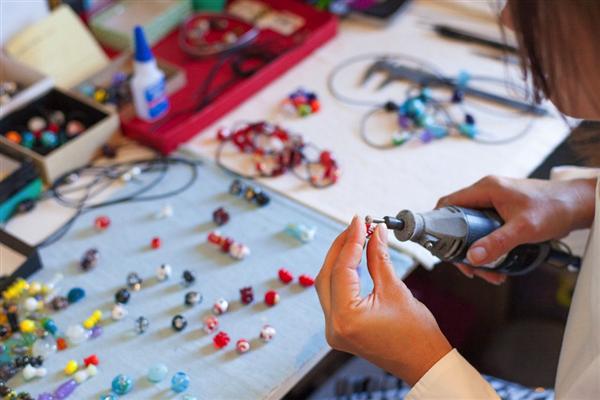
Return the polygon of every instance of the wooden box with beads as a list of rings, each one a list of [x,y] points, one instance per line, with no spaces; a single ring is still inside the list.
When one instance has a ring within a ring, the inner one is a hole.
[[[52,79],[18,62],[11,59],[0,53],[0,119],[11,112],[26,104],[33,99],[46,92],[53,86]]]
[[[107,108],[85,97],[54,88],[21,108],[0,119],[0,146],[11,150],[32,160],[38,169],[46,184],[50,184],[67,172],[87,164],[92,158],[94,154],[117,130],[119,125],[118,116]]]

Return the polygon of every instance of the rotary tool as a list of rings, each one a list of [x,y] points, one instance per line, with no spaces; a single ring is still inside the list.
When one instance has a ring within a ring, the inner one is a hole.
[[[396,238],[402,242],[411,241],[419,244],[443,261],[460,263],[470,265],[466,255],[472,244],[481,238],[488,235],[503,225],[503,219],[493,210],[476,210],[454,206],[449,206],[422,213],[417,213],[407,210],[400,211],[396,217],[386,217],[378,219],[368,217],[367,223],[385,224],[387,228],[393,230]],[[490,264],[477,267],[508,275],[523,275],[544,264],[549,264],[559,267],[567,267],[571,269],[580,269],[581,259],[562,249],[554,242],[548,241],[540,243],[532,243],[520,245]]]

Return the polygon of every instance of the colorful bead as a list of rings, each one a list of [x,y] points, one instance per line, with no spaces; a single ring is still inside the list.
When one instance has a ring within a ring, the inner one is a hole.
[[[27,319],[25,319],[20,322],[19,327],[21,332],[24,333],[31,333],[35,331],[36,327],[34,321]]]
[[[285,230],[287,234],[303,243],[307,243],[313,240],[316,234],[316,227],[310,227],[306,225],[302,224],[288,224]]]
[[[83,326],[84,328],[89,330],[90,329],[94,328],[100,321],[102,317],[102,312],[99,310],[95,310],[90,317],[89,317],[84,321]]]
[[[154,365],[149,368],[147,374],[147,378],[150,382],[157,383],[163,381],[166,377],[168,373],[168,369],[167,366],[161,363],[159,363]]]
[[[47,148],[53,148],[57,146],[59,142],[58,136],[53,132],[49,130],[47,130],[42,132],[40,137],[40,141],[43,146]]]
[[[237,260],[242,260],[246,257],[251,253],[249,248],[245,245],[241,243],[235,242],[233,243],[232,243],[229,249],[229,255],[233,258]]]
[[[228,311],[229,304],[226,299],[221,298],[217,300],[213,306],[212,310],[215,315],[220,315]]]
[[[127,304],[129,301],[131,296],[129,290],[125,288],[121,288],[123,289],[118,290],[116,294],[115,295],[115,303],[120,304]]]
[[[259,336],[264,342],[268,342],[272,340],[276,334],[276,330],[270,325],[266,324],[268,325],[264,325],[260,332]]]
[[[213,333],[218,327],[219,323],[217,317],[213,316],[208,316],[204,318],[203,324],[203,328],[206,333]]]
[[[67,295],[67,299],[70,304],[76,303],[84,298],[86,294],[84,289],[77,287],[70,289]]]
[[[21,140],[20,144],[25,147],[27,148],[31,148],[34,146],[37,139],[33,133],[29,131],[24,131],[21,136]]]
[[[56,341],[57,350],[60,351],[64,350],[68,347],[67,344],[66,340],[63,338],[58,338]]]
[[[35,132],[39,132],[46,128],[47,124],[46,120],[41,117],[37,116],[29,119],[27,126],[30,131]]]
[[[310,92],[301,88],[290,94],[283,102],[282,105],[283,110],[289,115],[304,117],[316,113],[320,110],[320,103],[315,92]]]
[[[188,306],[193,306],[201,302],[202,300],[202,295],[195,291],[190,291],[185,294],[184,303]]]
[[[7,139],[12,142],[18,144],[20,144],[22,140],[22,136],[16,131],[10,131],[5,134],[6,139]]]
[[[185,270],[182,275],[182,283],[184,287],[188,287],[194,284],[196,279],[195,275],[192,271],[186,270]]]
[[[245,287],[240,289],[240,296],[242,304],[246,305],[252,303],[254,299],[254,293],[252,287],[248,286],[250,287]]]
[[[230,339],[229,335],[225,332],[221,331],[221,332],[217,333],[213,339],[213,343],[215,347],[215,348],[220,349],[227,346],[229,344],[230,340]]]
[[[123,319],[128,313],[124,306],[120,304],[116,304],[113,308],[111,312],[111,316],[113,320],[117,321]]]
[[[92,269],[95,268],[99,260],[100,256],[99,250],[95,248],[91,248],[86,251],[80,262],[80,265],[83,271],[88,271]]]
[[[159,219],[163,219],[172,217],[174,213],[173,207],[171,205],[167,204],[165,204],[157,214],[156,217]]]
[[[222,207],[219,207],[214,211],[212,215],[213,221],[216,225],[221,226],[225,224],[229,221],[230,217],[229,213]]]
[[[68,361],[64,369],[64,373],[69,376],[74,374],[78,369],[78,365],[76,361],[75,360],[72,360]]]
[[[66,132],[67,136],[72,137],[78,135],[84,131],[85,130],[85,126],[84,124],[77,120],[72,120],[67,123],[66,128]]]
[[[242,354],[248,352],[250,349],[250,344],[248,340],[244,339],[239,339],[236,343],[236,349],[238,353]]]
[[[93,365],[98,366],[99,362],[99,361],[98,357],[94,354],[91,355],[85,358],[84,359],[83,361],[85,366],[88,367],[89,365]]]
[[[270,290],[265,293],[265,303],[270,306],[273,306],[280,302],[280,297],[278,293],[274,290]]]
[[[187,326],[187,321],[184,316],[180,315],[177,315],[173,317],[171,326],[174,330],[179,332],[180,331],[184,330]]]
[[[285,284],[289,284],[294,278],[294,277],[291,272],[284,268],[280,268],[278,272],[278,276],[281,282]]]
[[[170,278],[172,274],[172,267],[168,264],[163,264],[158,267],[156,272],[156,276],[159,281],[164,281]]]
[[[229,189],[229,193],[235,196],[237,196],[241,195],[242,191],[244,190],[244,186],[242,182],[238,179],[235,179],[231,184]]]
[[[151,245],[150,245],[152,249],[158,249],[160,248],[162,243],[161,244],[161,239],[158,237],[153,237],[151,241]]]
[[[62,296],[57,296],[52,299],[52,300],[50,304],[53,310],[58,311],[62,310],[68,307],[69,303],[68,299],[66,297]]]
[[[299,276],[299,282],[302,286],[306,287],[310,287],[314,285],[315,281],[314,278],[309,275],[305,274]]]
[[[124,395],[128,393],[132,390],[134,385],[133,380],[129,377],[122,374],[118,374],[113,380],[111,384],[112,389],[115,394],[120,395]]]
[[[106,216],[98,216],[95,220],[94,224],[95,228],[99,231],[101,231],[105,230],[110,226],[111,222],[110,218]]]
[[[135,272],[132,272],[127,275],[126,281],[127,285],[130,289],[134,291],[138,291],[141,290],[142,285],[143,281],[141,277]]]
[[[102,335],[103,331],[102,327],[98,325],[97,325],[93,327],[90,332],[90,338],[93,339],[100,337]]]
[[[60,400],[65,399],[71,395],[75,390],[77,388],[78,384],[74,379],[69,379],[58,387],[54,392],[53,394],[54,396],[53,400]]]
[[[142,334],[144,333],[148,330],[149,326],[149,320],[143,316],[139,316],[134,322],[134,331],[138,334]]]
[[[172,378],[171,383],[171,390],[177,393],[179,393],[183,392],[189,388],[190,382],[189,376],[184,372],[176,372]]]
[[[52,335],[56,334],[58,330],[58,328],[56,324],[53,320],[49,318],[46,318],[42,320],[42,326],[46,331]]]

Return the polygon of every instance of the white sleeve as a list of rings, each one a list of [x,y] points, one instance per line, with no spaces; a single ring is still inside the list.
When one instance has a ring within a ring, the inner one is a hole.
[[[483,378],[474,367],[473,367],[462,357],[455,348],[433,366],[414,386],[404,399],[408,400],[441,399],[447,400],[450,399],[499,399],[499,397],[493,389]]]

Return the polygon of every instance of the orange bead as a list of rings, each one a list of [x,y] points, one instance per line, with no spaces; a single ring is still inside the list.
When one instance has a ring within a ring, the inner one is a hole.
[[[64,350],[67,348],[67,344],[64,338],[58,338],[56,341],[57,346],[57,350],[60,351]]]
[[[19,144],[21,143],[22,139],[21,135],[16,131],[10,131],[6,133],[5,136],[8,140],[14,143]]]
[[[321,107],[320,102],[317,100],[312,100],[310,103],[311,109],[312,107],[312,112],[315,113],[319,111]]]

